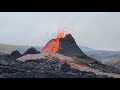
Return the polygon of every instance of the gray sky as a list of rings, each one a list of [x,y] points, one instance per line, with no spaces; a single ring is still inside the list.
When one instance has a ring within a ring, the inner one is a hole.
[[[68,27],[64,30],[68,33],[71,33],[75,39],[78,45],[86,46],[94,49],[113,50],[120,50],[120,40],[119,42],[120,34],[120,13],[118,12],[0,12],[0,43],[8,44],[27,45],[31,45],[40,46],[44,45],[51,39],[56,37],[57,31],[58,31],[60,27]]]

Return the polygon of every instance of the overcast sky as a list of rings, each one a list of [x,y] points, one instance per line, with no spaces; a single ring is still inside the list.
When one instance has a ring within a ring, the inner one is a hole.
[[[69,33],[73,34],[72,35],[75,39],[78,45],[85,46],[95,49],[110,50],[120,50],[120,13],[118,12],[0,12],[0,43],[7,44],[25,45],[29,45],[42,46],[46,44],[49,40],[56,37],[57,31],[60,29],[58,28],[67,27],[65,30],[65,32]]]

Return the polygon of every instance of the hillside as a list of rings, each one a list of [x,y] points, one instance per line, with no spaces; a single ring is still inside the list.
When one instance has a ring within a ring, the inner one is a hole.
[[[30,46],[20,45],[16,45],[4,44],[0,44],[0,51],[1,53],[5,53],[9,54],[13,51],[15,50],[19,50],[21,52],[19,53],[24,53],[27,49],[31,47],[35,47],[37,50],[41,50],[43,46]],[[85,46],[79,46],[81,50],[85,53],[86,53],[94,51],[94,49],[89,48]]]
[[[33,47],[31,46],[18,45],[14,45],[4,44],[0,44],[0,52],[2,53],[11,54],[11,52],[16,50],[21,51],[19,52],[23,54],[28,48]],[[42,47],[33,46],[38,50],[42,48]]]
[[[87,53],[95,51],[94,49],[84,46],[79,46],[80,49],[85,53]]]
[[[101,62],[104,64],[105,64],[116,67],[117,68],[120,70],[120,56],[116,56],[111,58],[105,59]]]
[[[107,59],[109,59],[115,57],[120,57],[120,51],[111,51],[99,50],[95,50],[93,51],[85,53],[93,58],[98,60],[99,61],[103,61]]]
[[[116,68],[120,69],[120,51],[108,51],[100,50],[96,50],[94,51],[85,53],[87,54],[87,55],[97,60],[103,62],[101,63],[105,64],[116,67]]]

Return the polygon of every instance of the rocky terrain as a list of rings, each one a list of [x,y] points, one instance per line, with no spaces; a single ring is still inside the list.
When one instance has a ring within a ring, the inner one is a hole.
[[[105,64],[116,67],[117,68],[120,70],[120,51],[112,51],[98,50],[93,50],[95,51],[86,52],[87,55],[97,60],[98,61],[103,62],[101,63]]]
[[[45,56],[46,53],[37,51],[34,47],[32,47],[28,49],[22,54],[17,50],[14,51],[10,54],[0,55],[0,78],[120,78],[120,70],[116,69],[115,67],[106,65],[88,56],[82,52],[82,51],[77,45],[74,39],[70,33],[60,40],[60,50],[57,52],[53,53],[51,52],[54,56],[53,58]]]
[[[23,62],[17,61],[14,57],[10,57],[8,54],[7,58],[8,57],[10,58],[9,60],[6,60],[6,58],[6,56],[1,56],[0,58],[1,58],[5,59],[5,60],[1,60],[0,65],[1,69],[0,67],[0,77],[3,78],[101,78],[99,77],[104,78],[108,76],[100,76],[95,74],[91,72],[87,72],[78,70],[73,68],[71,68],[71,66],[66,63],[59,62],[57,59],[45,59],[33,60],[29,60],[25,62]]]

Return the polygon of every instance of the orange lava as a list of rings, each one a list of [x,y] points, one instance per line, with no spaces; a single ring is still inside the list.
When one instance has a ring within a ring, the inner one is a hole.
[[[58,39],[63,38],[65,37],[65,35],[64,31],[60,31],[62,32],[58,32],[57,38],[60,38]]]
[[[47,52],[46,53],[45,56],[52,57],[50,58],[54,57],[54,54],[50,53],[51,52],[57,52],[59,49],[59,43],[60,39],[65,37],[65,33],[62,31],[60,32],[58,32],[58,34],[56,38],[49,41],[42,50],[43,51]],[[49,51],[50,51],[50,52],[49,53]]]
[[[65,33],[63,32],[59,32],[56,38],[49,41],[46,45],[42,50],[42,51],[46,51],[57,52],[59,49],[59,42],[60,38],[64,38],[65,37]]]
[[[45,55],[46,56],[51,58],[55,57],[54,54],[46,52]]]
[[[88,71],[92,71],[92,69],[91,68],[86,66],[82,64],[75,64],[72,66],[77,67],[82,67],[86,70]]]

